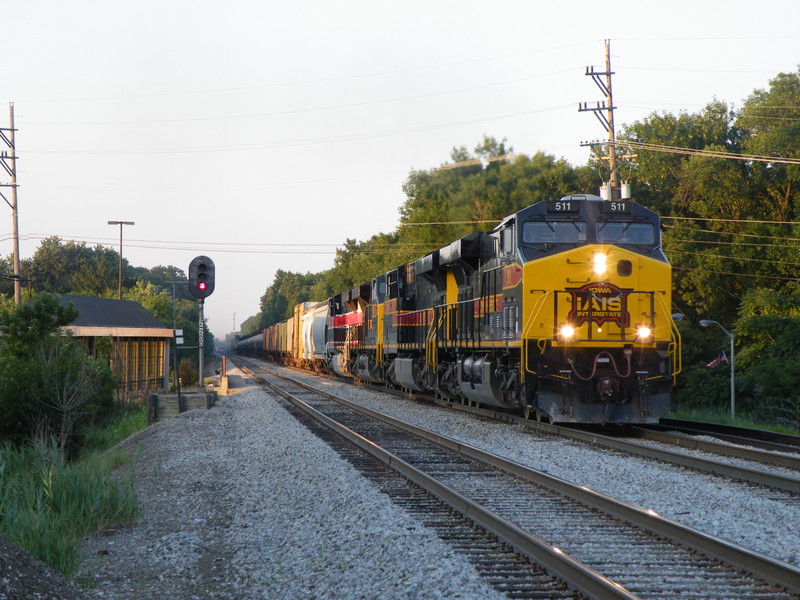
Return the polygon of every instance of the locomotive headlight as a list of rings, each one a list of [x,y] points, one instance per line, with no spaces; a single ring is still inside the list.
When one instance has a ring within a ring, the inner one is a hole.
[[[593,267],[594,273],[598,275],[602,275],[606,273],[607,269],[607,258],[606,254],[602,253],[596,253],[593,258]]]
[[[638,338],[643,341],[649,338],[653,334],[650,328],[646,326],[639,326],[636,333]]]
[[[559,336],[564,340],[568,340],[573,338],[575,334],[575,330],[570,324],[562,325],[559,331]]]

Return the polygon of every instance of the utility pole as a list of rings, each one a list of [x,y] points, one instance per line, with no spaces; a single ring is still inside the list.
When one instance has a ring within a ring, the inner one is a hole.
[[[10,103],[10,129],[0,128],[0,137],[9,149],[0,151],[0,164],[10,177],[10,183],[0,183],[0,187],[11,187],[11,201],[0,191],[0,196],[12,208],[12,229],[14,253],[13,264],[14,293],[16,306],[21,306],[21,289],[19,245],[18,216],[17,203],[16,157],[14,115],[14,104]]]
[[[610,40],[605,40],[605,71],[601,72],[595,71],[594,66],[586,68],[586,75],[591,77],[605,96],[605,101],[597,102],[595,107],[589,107],[587,102],[579,103],[579,112],[593,112],[608,133],[608,155],[600,156],[601,160],[607,160],[610,173],[609,185],[610,189],[608,200],[612,200],[621,198],[617,161],[614,116],[615,107],[613,102],[612,77],[610,51]],[[588,142],[580,145],[596,147],[604,144],[600,142]]]

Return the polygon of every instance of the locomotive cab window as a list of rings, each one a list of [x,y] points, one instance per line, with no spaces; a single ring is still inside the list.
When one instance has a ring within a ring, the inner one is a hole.
[[[641,223],[617,221],[598,222],[596,234],[597,241],[601,243],[614,243],[623,245],[656,246],[656,235],[653,223]]]
[[[514,251],[514,243],[513,236],[514,232],[513,227],[510,226],[502,230],[501,237],[501,249],[504,254],[512,254]]]
[[[528,244],[547,244],[566,243],[570,244],[585,243],[587,239],[586,230],[587,232],[586,223],[578,221],[530,221],[524,223],[522,233],[523,243]]]

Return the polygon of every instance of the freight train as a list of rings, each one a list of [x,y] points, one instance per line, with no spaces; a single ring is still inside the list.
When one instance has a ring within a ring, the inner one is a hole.
[[[593,195],[571,195],[556,200],[539,202],[509,216],[490,232],[475,232],[324,301],[296,305],[293,317],[238,342],[236,352],[318,371],[325,371],[414,393],[428,393],[462,403],[511,409],[538,420],[571,423],[654,423],[670,409],[671,388],[681,367],[680,335],[671,316],[671,267],[661,248],[659,215],[630,200],[609,201]]]

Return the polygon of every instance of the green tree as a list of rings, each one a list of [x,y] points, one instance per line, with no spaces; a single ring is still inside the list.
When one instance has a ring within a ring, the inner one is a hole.
[[[418,250],[417,256],[451,242],[475,230],[488,229],[504,217],[537,202],[587,190],[578,187],[588,185],[592,175],[588,170],[581,171],[580,176],[567,162],[542,153],[529,157],[521,155],[514,158],[481,164],[460,166],[456,163],[483,158],[492,158],[509,154],[512,150],[506,147],[506,140],[498,142],[492,138],[485,137],[475,149],[475,154],[468,154],[464,148],[454,149],[451,155],[455,164],[430,171],[413,171],[403,185],[407,198],[400,210],[401,223],[398,239],[401,246]],[[590,187],[595,190],[601,182],[598,176]]]
[[[294,308],[297,304],[311,299],[310,291],[316,284],[321,275],[309,273],[303,274],[278,270],[272,284],[265,292],[261,299],[261,328],[283,321],[293,314]]]
[[[2,336],[3,345],[0,349],[0,357],[11,356],[27,358],[34,356],[41,340],[58,333],[59,329],[75,320],[80,315],[71,303],[66,306],[61,306],[59,295],[44,293],[35,295],[30,303],[0,313],[0,332]]]
[[[119,254],[115,251],[98,245],[94,248],[89,248],[84,242],[78,243],[71,241],[64,243],[56,236],[44,239],[31,259],[24,261],[21,270],[24,277],[31,280],[35,288],[53,293],[101,296],[111,290],[117,290],[118,286]],[[123,262],[123,288],[133,284],[133,270],[125,259]]]
[[[173,320],[175,314],[173,311],[171,294],[164,289],[160,289],[151,283],[146,283],[140,280],[132,287],[124,290],[123,299],[137,302],[142,306],[152,315],[158,319],[166,328],[172,328]]]
[[[303,275],[279,270],[262,297],[258,326],[248,320],[246,331],[250,333],[290,317],[296,303],[312,300],[321,300],[370,280],[382,273],[432,252],[473,231],[489,229],[503,218],[536,202],[598,188],[600,176],[589,168],[575,170],[565,161],[540,153],[533,156],[505,157],[513,152],[506,139],[499,141],[485,135],[471,154],[464,146],[452,149],[450,157],[452,162],[428,171],[412,171],[403,186],[407,198],[400,210],[400,225],[394,233],[378,233],[362,243],[349,238],[337,252],[333,267],[323,273]]]
[[[181,269],[174,266],[166,266],[160,265],[149,269],[140,267],[135,269],[137,280],[154,285],[157,289],[166,291],[171,296],[174,287],[176,297],[188,300],[193,299],[189,293],[187,285],[178,284],[175,282],[183,282],[187,281],[187,274]]]
[[[7,258],[0,257],[0,295],[9,297],[13,297],[14,291],[14,281],[9,276],[13,275],[13,253]]]
[[[702,150],[715,148],[738,153],[741,145],[741,133],[735,126],[735,112],[723,102],[713,101],[699,113],[661,114],[652,114],[649,118],[623,127],[620,139],[650,144],[662,147]],[[691,185],[692,179],[685,173],[691,157],[680,153],[636,149],[636,162],[623,161],[620,170],[624,173],[627,169],[634,184],[634,199],[665,216],[696,216],[692,209],[697,207]]]
[[[49,336],[38,344],[39,356],[33,361],[40,369],[41,376],[32,383],[37,394],[37,400],[47,411],[52,418],[48,428],[55,438],[62,463],[67,461],[76,431],[76,426],[82,418],[89,417],[103,409],[110,409],[114,383],[114,379],[108,364],[104,361],[90,356],[82,342],[73,340],[71,336],[63,337]]]
[[[61,328],[76,319],[79,314],[72,305],[62,306],[57,295],[42,293],[34,296],[30,303],[0,312],[0,332],[4,344],[0,348],[0,413],[4,417],[0,422],[0,438],[16,444],[24,443],[36,434],[45,436],[52,435],[58,440],[60,455],[66,458],[74,441],[82,428],[111,408],[113,381],[110,369],[105,361],[91,357],[83,344],[60,334]]]
[[[736,125],[747,133],[744,145],[745,152],[756,156],[775,157],[775,161],[755,161],[748,165],[759,193],[758,202],[772,209],[775,220],[790,221],[797,219],[800,214],[800,165],[784,164],[779,159],[800,159],[800,69],[793,73],[780,73],[770,82],[768,90],[757,90],[746,102]]]
[[[240,326],[240,335],[244,337],[248,337],[255,334],[263,328],[261,324],[261,312],[244,320]]]
[[[739,349],[736,359],[737,368],[742,375],[736,379],[741,388],[741,396],[753,412],[762,416],[785,420],[787,415],[792,415],[794,427],[799,426],[797,381],[800,377],[800,286],[795,281],[780,290],[761,288],[752,289],[743,298],[735,331]]]

